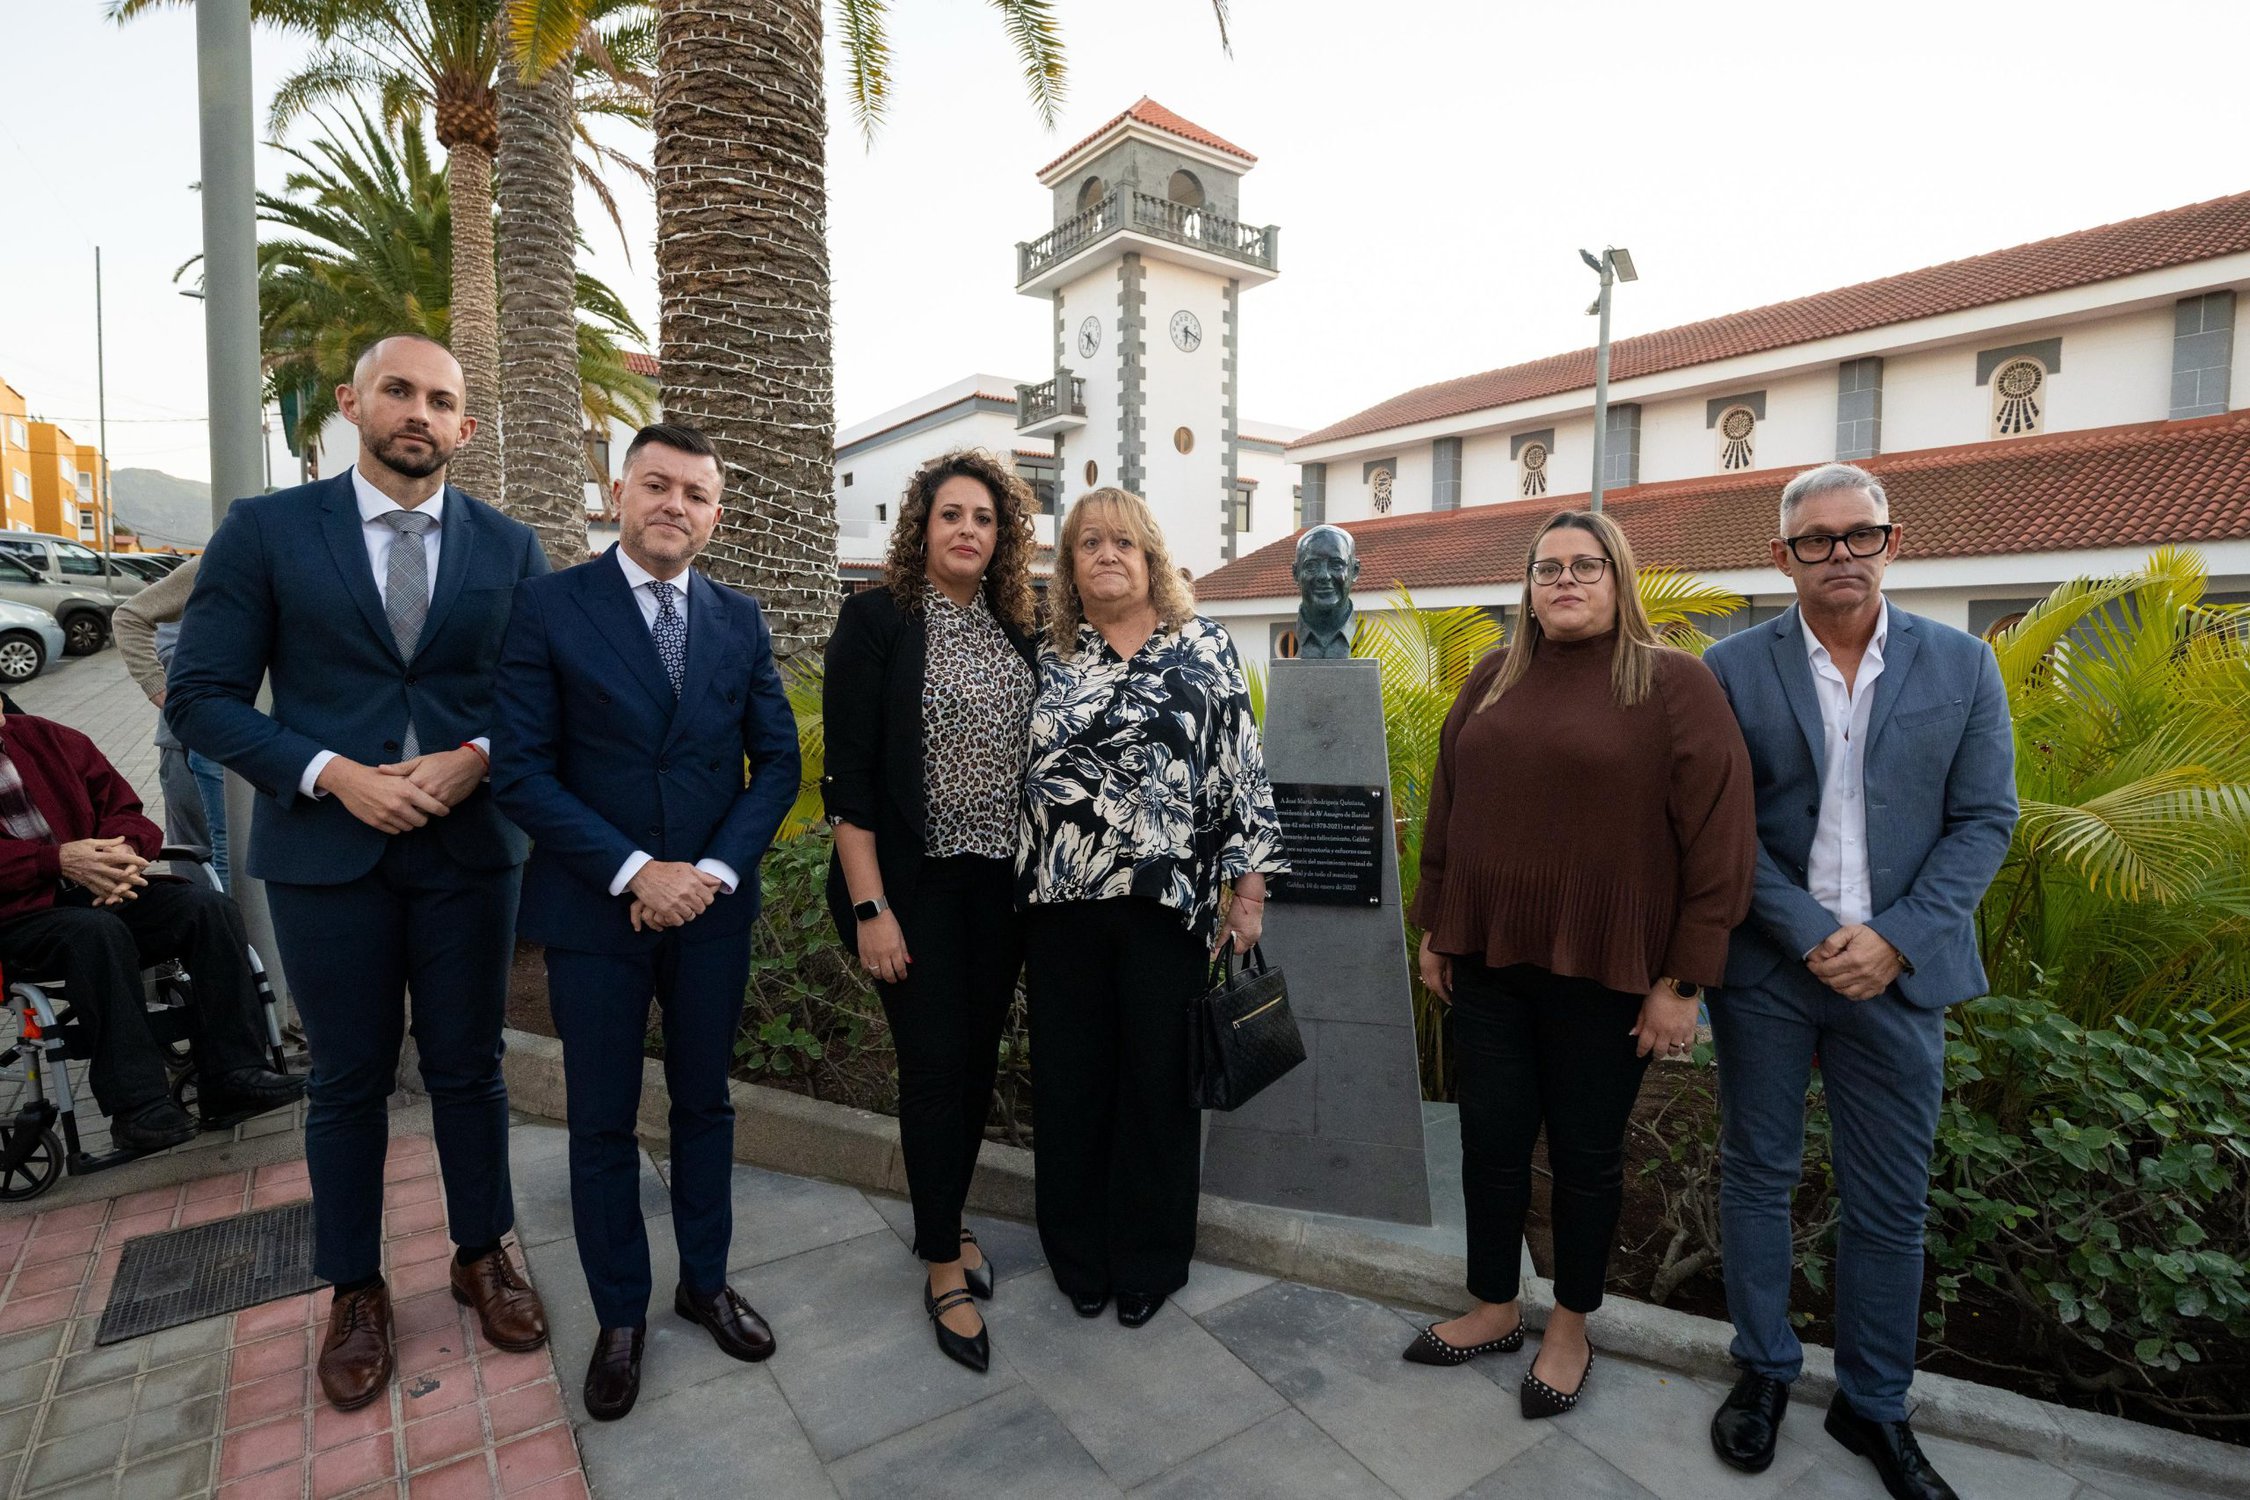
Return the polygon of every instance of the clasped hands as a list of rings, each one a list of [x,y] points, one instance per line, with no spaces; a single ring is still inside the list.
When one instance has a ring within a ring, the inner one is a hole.
[[[399,762],[372,767],[340,756],[326,763],[315,783],[317,789],[336,797],[354,817],[386,834],[400,834],[425,826],[433,818],[443,816],[467,799],[486,776],[486,762],[475,749],[465,746],[453,750],[427,753]]]
[[[1806,956],[1805,964],[1819,982],[1848,999],[1860,1002],[1882,994],[1905,969],[1904,957],[1874,929],[1864,924],[1850,924],[1829,935]]]
[[[93,893],[95,906],[108,908],[136,898],[147,882],[143,873],[151,861],[141,857],[122,837],[85,838],[61,845],[58,852],[60,873],[71,882]]]
[[[633,897],[630,914],[633,930],[662,930],[686,924],[707,909],[725,887],[719,878],[684,862],[651,860],[643,864],[626,885]]]

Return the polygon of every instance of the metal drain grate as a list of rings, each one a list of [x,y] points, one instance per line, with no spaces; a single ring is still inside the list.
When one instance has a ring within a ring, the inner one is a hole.
[[[299,1202],[128,1241],[97,1333],[96,1344],[105,1345],[304,1292],[320,1284],[312,1269],[313,1229],[312,1204]]]

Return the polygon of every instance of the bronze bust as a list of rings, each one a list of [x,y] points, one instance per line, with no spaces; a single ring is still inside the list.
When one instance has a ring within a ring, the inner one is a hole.
[[[1297,620],[1298,659],[1311,660],[1347,659],[1352,655],[1353,611],[1351,592],[1361,570],[1353,537],[1339,526],[1321,524],[1308,529],[1297,541],[1292,572],[1301,596]]]

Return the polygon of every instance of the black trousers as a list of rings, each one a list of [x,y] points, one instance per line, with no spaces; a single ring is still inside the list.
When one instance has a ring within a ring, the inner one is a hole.
[[[1023,961],[1023,921],[1014,904],[1012,861],[967,855],[923,861],[915,888],[896,910],[911,961],[906,981],[877,984],[899,1062],[901,1147],[914,1213],[916,1254],[928,1261],[951,1261],[960,1255],[961,1216],[983,1139],[998,1066],[998,1047]]]
[[[1038,1226],[1056,1282],[1066,1294],[1091,1296],[1120,1290],[1162,1297],[1185,1285],[1194,1249],[1202,1122],[1190,1095],[1188,1005],[1206,983],[1208,953],[1175,912],[1149,899],[1132,898],[1034,906],[1028,915],[1027,968],[1036,1115],[1035,1158]]]
[[[335,1283],[361,1280],[379,1274],[388,1105],[410,1016],[428,1096],[451,1237],[462,1247],[497,1243],[513,1225],[502,1036],[521,868],[471,869],[453,859],[432,826],[391,837],[373,871],[336,886],[268,882],[268,903],[312,1059],[305,1145],[314,1198],[314,1274]]]
[[[1644,998],[1525,964],[1494,970],[1475,960],[1455,957],[1450,1025],[1455,1057],[1467,1216],[1468,1291],[1483,1302],[1508,1302],[1518,1295],[1524,1225],[1530,1199],[1532,1150],[1544,1126],[1552,1181],[1555,1300],[1564,1308],[1587,1314],[1599,1307],[1621,1207],[1623,1139],[1648,1060],[1637,1056],[1633,1026]]]
[[[238,1068],[268,1065],[267,1041],[247,957],[247,939],[239,914],[226,897],[204,885],[153,875],[137,898],[113,907],[94,907],[85,891],[66,892],[55,907],[0,922],[0,964],[17,971],[59,976],[91,1045],[90,1084],[97,1104],[108,1117],[128,1116],[169,1096],[163,1049],[150,1029],[140,973],[145,967],[171,958],[184,961],[191,979],[191,1025],[197,1069],[206,1083]]]

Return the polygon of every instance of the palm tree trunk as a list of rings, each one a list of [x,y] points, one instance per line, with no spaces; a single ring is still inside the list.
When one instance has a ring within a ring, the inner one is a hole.
[[[699,426],[715,441],[724,462],[729,502],[706,560],[713,576],[758,596],[783,661],[818,652],[829,634],[838,601],[833,483],[833,365],[824,183],[825,107],[820,0],[659,0],[654,124],[663,401],[667,418]]]
[[[451,207],[452,283],[450,345],[465,374],[468,415],[476,417],[480,430],[474,439],[458,451],[450,467],[449,480],[478,499],[505,506],[499,400],[499,347],[492,217],[493,189],[493,156],[482,144],[459,140],[448,147],[447,181]]]
[[[558,64],[537,80],[525,81],[510,46],[499,69],[499,151],[501,320],[499,348],[507,511],[536,530],[551,562],[559,568],[584,560],[587,545],[582,403],[576,338],[572,128],[574,110],[569,65]]]

